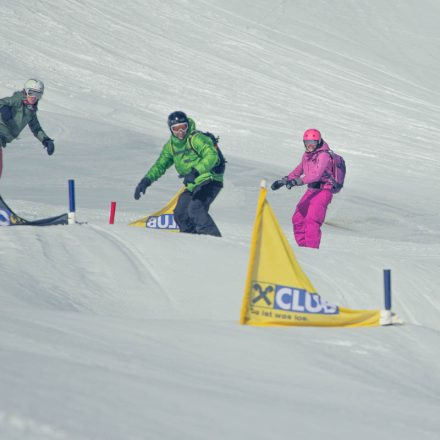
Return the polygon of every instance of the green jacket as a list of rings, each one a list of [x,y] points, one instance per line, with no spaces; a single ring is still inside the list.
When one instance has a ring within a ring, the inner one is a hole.
[[[208,181],[212,181],[223,182],[223,175],[215,173],[211,171],[219,162],[219,157],[217,151],[210,138],[199,132],[192,134],[196,128],[193,120],[189,118],[189,126],[188,131],[184,139],[180,140],[176,137],[172,135],[168,141],[163,147],[161,154],[154,164],[149,170],[145,176],[153,182],[157,180],[166,172],[166,170],[174,164],[177,172],[182,177],[188,174],[193,168],[197,170],[199,174],[194,183],[187,184],[187,189],[191,192],[198,186]],[[190,135],[191,139],[192,148],[189,142]]]
[[[0,108],[4,106],[10,106],[12,111],[12,118],[11,120],[4,122],[0,116],[0,144],[3,146],[17,138],[26,125],[28,125],[33,134],[42,142],[44,139],[49,138],[41,127],[36,114],[38,110],[38,105],[31,106],[24,104],[23,100],[24,98],[22,91],[16,91],[11,97],[7,97],[0,99]]]

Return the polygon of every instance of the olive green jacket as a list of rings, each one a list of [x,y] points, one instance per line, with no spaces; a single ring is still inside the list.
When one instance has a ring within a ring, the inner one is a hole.
[[[199,174],[194,183],[188,183],[187,188],[191,193],[197,187],[206,182],[211,181],[223,182],[223,175],[212,172],[212,168],[216,166],[219,162],[219,157],[216,148],[210,138],[199,132],[193,133],[196,128],[193,120],[189,118],[189,126],[188,131],[184,139],[180,140],[173,135],[163,147],[161,154],[154,164],[149,170],[145,176],[153,182],[157,180],[166,172],[166,170],[174,164],[178,174],[182,177],[188,174],[194,168]],[[191,135],[191,145],[189,141]]]
[[[0,144],[3,146],[17,138],[26,125],[28,125],[33,134],[42,142],[44,139],[50,139],[41,127],[37,117],[38,105],[26,105],[23,101],[24,97],[22,91],[16,91],[11,97],[7,97],[0,99],[0,108],[4,106],[11,106],[12,118],[8,121],[3,121],[0,115]]]

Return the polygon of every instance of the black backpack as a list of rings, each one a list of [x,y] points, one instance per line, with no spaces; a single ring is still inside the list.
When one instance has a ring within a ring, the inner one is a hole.
[[[192,137],[197,134],[202,134],[208,137],[212,140],[213,144],[217,151],[219,158],[219,163],[213,167],[211,171],[216,174],[224,174],[226,161],[224,156],[220,149],[218,143],[220,138],[209,132],[204,132],[196,130],[191,132],[189,138],[189,143],[192,149],[197,153],[197,152],[192,143]]]

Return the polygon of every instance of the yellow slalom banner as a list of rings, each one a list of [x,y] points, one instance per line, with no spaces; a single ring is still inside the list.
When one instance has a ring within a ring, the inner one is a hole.
[[[176,206],[178,199],[181,194],[185,189],[183,186],[166,205],[160,210],[150,215],[134,221],[129,224],[130,226],[134,226],[146,228],[168,230],[172,231],[179,232],[179,228],[175,221],[174,216],[174,210]]]
[[[374,326],[390,324],[389,317],[385,311],[375,310],[351,310],[327,303],[316,291],[312,284],[299,265],[274,213],[266,199],[266,192],[265,183],[262,183],[258,203],[251,245],[249,265],[240,319],[241,324],[264,326],[324,326],[347,327]]]

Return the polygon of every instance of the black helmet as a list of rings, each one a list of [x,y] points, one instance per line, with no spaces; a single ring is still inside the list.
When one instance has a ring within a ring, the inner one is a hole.
[[[189,123],[187,115],[184,112],[180,111],[175,111],[168,116],[168,126],[170,129],[172,125],[175,125],[181,123]]]

